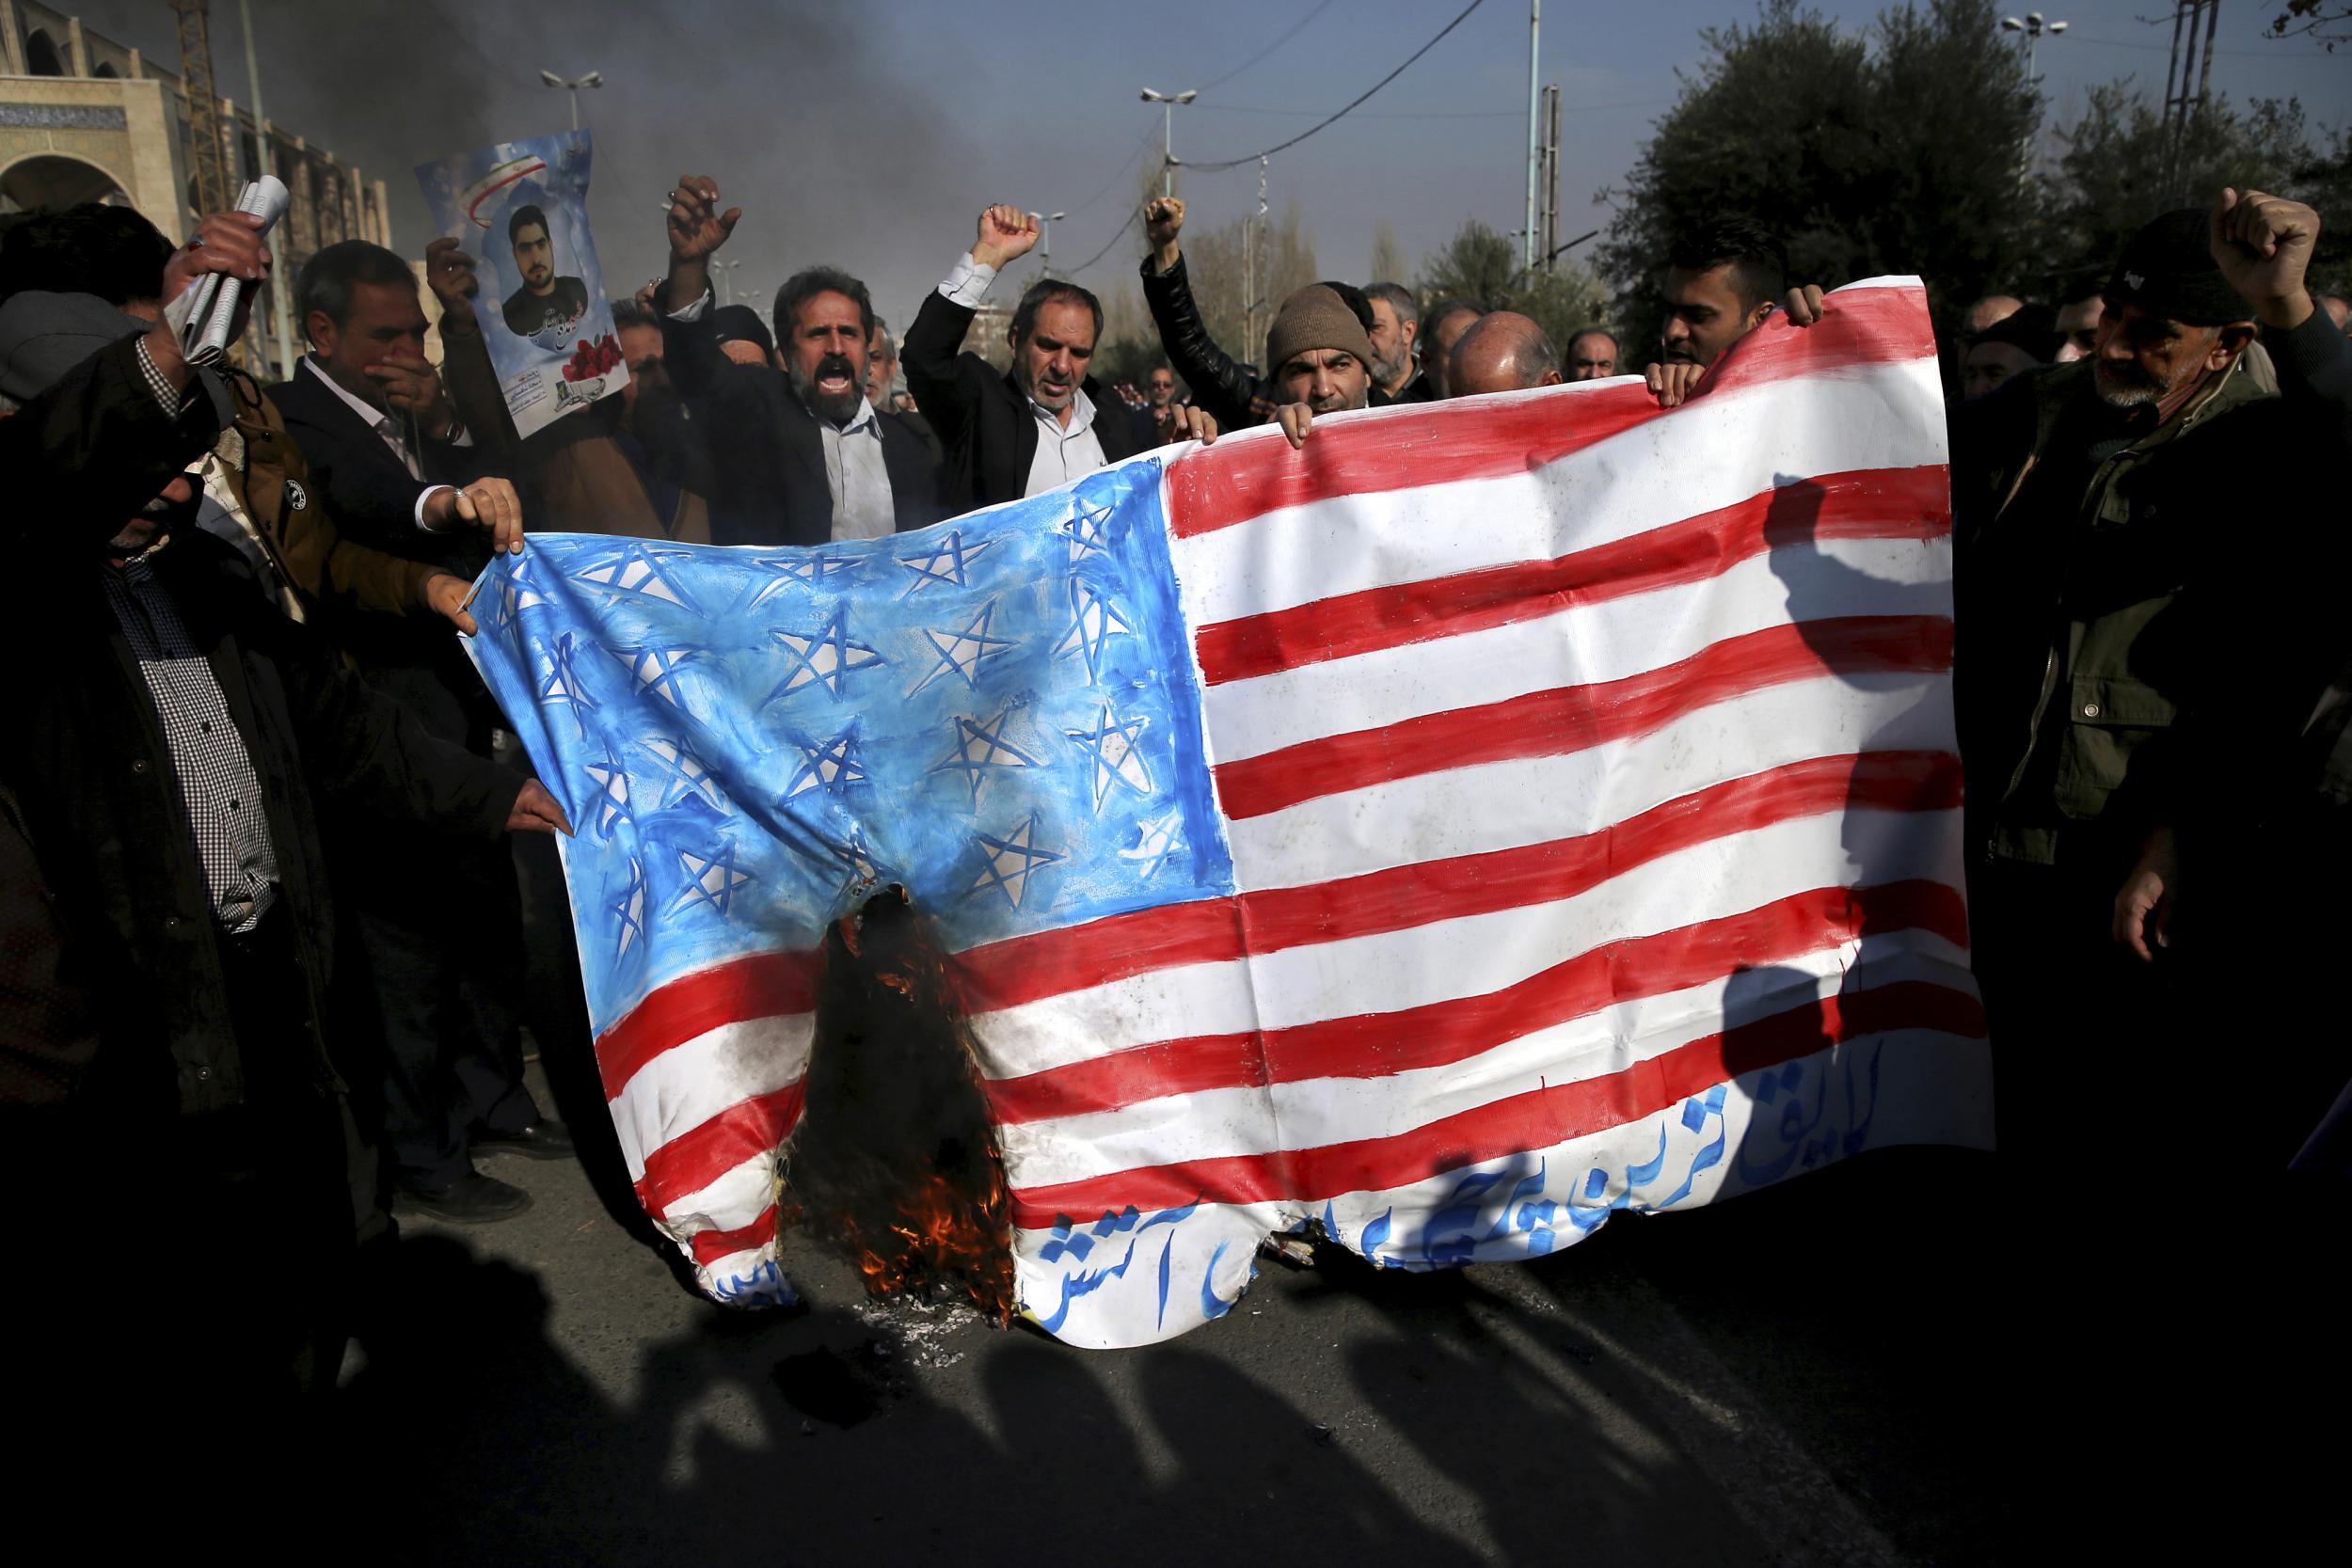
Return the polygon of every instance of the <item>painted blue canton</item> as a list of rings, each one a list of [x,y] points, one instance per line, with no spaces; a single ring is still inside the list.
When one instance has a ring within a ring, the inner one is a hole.
[[[544,535],[485,570],[476,602],[475,661],[577,831],[564,851],[592,1017],[602,1029],[663,980],[753,951],[811,945],[853,896],[880,882],[903,882],[956,947],[1232,890],[1231,861],[1210,788],[1197,686],[1168,555],[1157,458],[1099,471],[1073,487],[912,533],[809,549],[720,548],[596,536]]]

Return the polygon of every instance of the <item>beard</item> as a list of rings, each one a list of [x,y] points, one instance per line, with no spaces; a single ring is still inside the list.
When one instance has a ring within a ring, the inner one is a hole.
[[[829,354],[818,363],[813,373],[805,372],[794,361],[788,374],[795,392],[811,410],[837,427],[846,426],[866,402],[864,375],[846,355]],[[846,379],[847,387],[838,392],[821,389],[817,382],[834,375]]]
[[[107,543],[106,553],[110,558],[134,556],[165,540],[175,531],[192,527],[201,508],[202,491],[199,486],[186,501],[176,501],[160,497],[148,504],[132,523]]]
[[[1373,380],[1384,388],[1406,380],[1410,362],[1409,351],[1401,351],[1392,357],[1374,356],[1371,365]]]
[[[2103,363],[2095,367],[2093,372],[2093,388],[2102,402],[2114,408],[2133,408],[2157,404],[2170,389],[2144,377],[2136,368],[2122,374]]]

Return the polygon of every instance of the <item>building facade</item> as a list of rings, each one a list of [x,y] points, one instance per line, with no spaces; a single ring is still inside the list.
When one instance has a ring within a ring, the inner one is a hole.
[[[85,29],[78,17],[25,0],[0,0],[0,214],[95,200],[132,205],[177,245],[198,222],[192,135],[182,77],[132,49]],[[290,188],[291,209],[272,237],[276,274],[289,285],[302,262],[322,246],[353,238],[389,244],[389,204],[384,184],[224,98],[217,113],[230,199],[262,172],[262,149],[271,151],[271,169]],[[253,314],[247,351],[260,354],[279,374],[290,373],[299,342],[278,342],[267,289]]]

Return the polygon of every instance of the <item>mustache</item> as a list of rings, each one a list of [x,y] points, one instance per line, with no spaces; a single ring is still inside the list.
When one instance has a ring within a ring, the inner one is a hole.
[[[847,356],[835,353],[829,354],[818,363],[815,373],[819,378],[832,374],[856,379],[856,373],[851,361]]]

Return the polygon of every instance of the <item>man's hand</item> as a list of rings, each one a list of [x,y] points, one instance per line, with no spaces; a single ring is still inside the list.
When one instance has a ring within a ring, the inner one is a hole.
[[[1308,404],[1301,403],[1281,405],[1277,412],[1276,421],[1295,450],[1302,449],[1312,426],[1312,410]]]
[[[1219,432],[1215,419],[1200,407],[1172,404],[1157,412],[1155,420],[1162,443],[1170,444],[1186,440],[1198,440],[1204,446],[1214,443]],[[1305,423],[1302,419],[1299,436],[1292,441],[1295,447],[1304,438]],[[1295,404],[1302,415],[1311,416],[1306,404]]]
[[[1809,326],[1819,322],[1825,312],[1825,293],[1820,286],[1808,284],[1790,289],[1782,307],[1791,324],[1800,326]]]
[[[506,825],[508,832],[559,832],[570,836],[572,829],[560,804],[539,781],[533,777],[524,783],[510,811]]]
[[[473,258],[462,250],[456,239],[445,237],[429,242],[425,255],[428,284],[441,307],[443,336],[479,330],[471,308],[480,289]]]
[[[437,531],[459,521],[478,526],[491,532],[495,550],[520,554],[525,539],[522,510],[512,483],[501,478],[488,477],[473,481],[462,489],[444,487],[431,493],[426,501],[424,518],[426,528]]]
[[[715,181],[707,176],[682,176],[670,193],[666,223],[670,250],[670,265],[664,294],[664,309],[674,311],[691,306],[708,290],[708,257],[726,242],[742,214],[739,207],[718,210],[719,191]]]
[[[1039,226],[1025,211],[1013,206],[999,203],[985,210],[978,218],[977,237],[971,252],[975,262],[999,270],[1032,248],[1039,239]]]
[[[162,299],[167,306],[209,272],[254,283],[267,277],[273,256],[260,234],[261,218],[254,214],[231,212],[204,217],[192,240],[173,251],[165,265]],[[184,388],[188,372],[180,350],[178,336],[167,321],[159,318],[146,337],[150,358],[176,388]],[[243,292],[231,328],[231,342],[242,336],[259,290],[249,287]]]
[[[1144,211],[1147,238],[1152,247],[1152,265],[1154,273],[1166,273],[1175,265],[1181,255],[1178,239],[1184,218],[1185,207],[1182,198],[1165,197],[1149,200]]]
[[[2301,203],[2250,190],[2242,194],[2226,186],[2211,214],[2210,246],[2216,261],[2232,286],[2250,303],[2256,318],[2266,325],[2287,330],[2300,325],[2316,307],[2306,286],[2306,274],[2321,226],[2314,209]]]
[[[426,578],[421,588],[421,595],[425,608],[448,621],[461,635],[471,636],[478,634],[478,626],[467,608],[472,586],[464,579],[447,572],[436,572]]]
[[[2176,913],[2180,875],[2177,844],[2170,828],[2159,828],[2151,837],[2139,860],[2116,896],[2113,908],[2112,937],[2143,961],[2153,962],[2153,949],[2169,947],[2169,927]]]
[[[398,351],[362,372],[381,388],[387,406],[394,412],[414,416],[424,434],[438,440],[447,436],[454,422],[454,413],[433,366],[420,356]]]
[[[1693,397],[1709,368],[1685,362],[1653,363],[1646,368],[1645,374],[1648,388],[1657,399],[1662,408],[1673,408]]]

